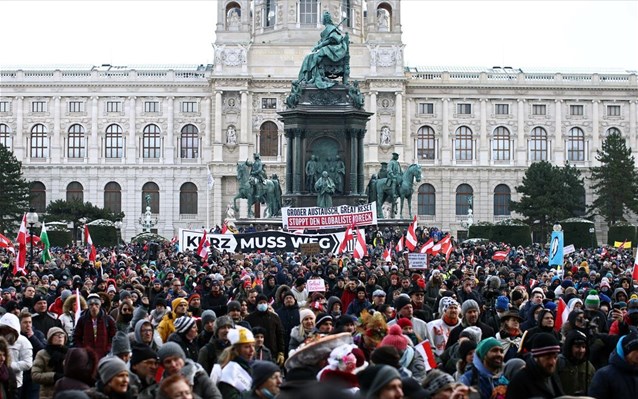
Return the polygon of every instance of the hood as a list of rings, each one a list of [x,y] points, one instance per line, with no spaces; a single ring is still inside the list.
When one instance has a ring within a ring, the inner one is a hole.
[[[586,355],[584,359],[578,363],[583,363],[589,359],[589,345],[587,344],[588,338],[586,334],[579,330],[574,329],[569,331],[566,336],[563,348],[562,350],[563,356],[573,363],[577,363],[576,360],[572,358],[572,347],[576,341],[585,341],[586,345]]]
[[[620,293],[622,293],[628,298],[627,292],[626,292],[624,288],[620,287],[618,288],[617,288],[613,291],[612,298],[614,301],[618,301],[617,295]]]
[[[89,385],[93,385],[95,376],[96,377],[98,360],[95,352],[89,349],[83,348],[70,348],[67,353],[64,362],[64,376],[81,381]]]
[[[197,374],[201,371],[207,375],[205,371],[202,366],[198,363],[194,362],[190,359],[186,359],[184,367],[181,370],[181,374],[188,379],[191,386],[194,386],[194,380]]]
[[[342,313],[346,310],[344,309],[343,308],[342,302],[338,297],[334,296],[332,296],[328,299],[327,303],[327,307],[326,309],[329,314],[332,310],[332,306],[336,303],[339,303],[342,307],[341,311]]]
[[[624,336],[619,339],[617,343],[616,348],[610,355],[608,363],[626,372],[634,374],[638,374],[638,367],[632,366],[628,364],[625,358],[625,354],[623,348],[622,349],[624,338],[625,340],[626,336]]]
[[[134,330],[134,337],[136,342],[138,343],[142,343],[141,330],[142,326],[147,323],[152,325],[153,324],[149,321],[145,319],[141,319],[135,323]]]
[[[529,321],[534,323],[535,326],[537,324],[537,320],[534,317],[534,313],[537,309],[542,308],[543,308],[543,305],[541,304],[535,304],[531,305],[526,316],[526,319],[524,320]]]
[[[66,313],[71,313],[72,311],[73,305],[76,301],[76,295],[72,294],[64,301],[63,308],[63,312]],[[81,309],[83,310],[87,308],[87,306],[86,301],[84,297],[80,295],[80,301]]]
[[[474,366],[480,374],[491,379],[496,377],[500,375],[500,373],[496,374],[492,374],[484,365],[482,361],[475,352],[473,358],[473,362],[472,362]]]
[[[12,329],[16,332],[17,335],[20,335],[20,322],[17,316],[11,313],[5,313],[0,319],[0,326],[6,326]]]

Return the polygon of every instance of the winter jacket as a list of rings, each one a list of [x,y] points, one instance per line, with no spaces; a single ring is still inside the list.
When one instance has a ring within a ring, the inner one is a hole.
[[[301,325],[296,325],[298,326],[294,327],[291,333],[289,344],[289,357],[292,351],[296,351],[299,346],[304,343],[305,340],[309,337],[310,333],[305,334],[305,331]]]
[[[11,368],[15,373],[17,388],[23,387],[23,372],[31,369],[33,363],[32,344],[26,337],[20,334],[20,323],[18,317],[11,313],[7,313],[0,318],[0,327],[5,326],[15,331],[17,338],[14,344],[9,346],[9,351],[11,359]]]
[[[357,298],[352,301],[348,306],[346,312],[346,314],[356,316],[354,317],[359,317],[362,311],[371,307],[372,304],[366,299],[362,300],[360,300]]]
[[[167,342],[172,342],[176,343],[181,347],[185,354],[187,359],[190,359],[196,362],[198,360],[198,356],[199,348],[197,344],[197,340],[195,339],[189,342],[187,338],[186,340],[185,334],[175,332],[170,335]]]
[[[611,353],[608,365],[600,369],[595,373],[591,384],[589,388],[588,395],[597,399],[638,398],[638,366],[632,366],[628,364],[625,358],[625,354],[622,348],[622,343],[625,337],[622,337],[618,342],[615,350]]]
[[[460,382],[466,385],[475,387],[479,392],[481,399],[488,399],[492,398],[492,393],[496,390],[504,391],[509,382],[501,373],[494,374],[485,367],[476,353],[475,352],[472,364],[468,369],[460,378]]]
[[[100,309],[97,318],[97,331],[94,335],[93,321],[89,310],[83,311],[74,330],[73,341],[75,347],[88,347],[94,350],[100,359],[110,353],[112,340],[116,333],[115,321],[105,313],[103,309]]]
[[[53,358],[47,349],[40,350],[36,355],[31,372],[33,381],[41,386],[40,393],[40,399],[49,399],[53,397],[54,389],[54,385],[56,381],[63,377],[63,362],[67,349],[65,346],[59,346],[56,350],[52,348]]]
[[[198,396],[203,399],[223,399],[219,389],[214,385],[209,376],[199,364],[188,359],[187,359],[184,366],[181,371],[181,374],[185,376],[193,388],[193,394]]]
[[[252,327],[263,327],[266,331],[264,339],[264,345],[275,355],[285,352],[284,329],[281,320],[277,314],[269,311],[261,312],[257,310],[246,316],[245,321],[249,322]]]
[[[33,328],[41,332],[46,336],[50,328],[55,327],[62,327],[61,321],[57,319],[57,316],[48,312],[44,312],[42,313],[34,313],[32,317]]]
[[[534,358],[530,356],[526,362],[526,366],[515,374],[509,384],[506,399],[514,399],[539,398],[552,399],[563,395],[564,393],[557,372],[548,377],[542,374]],[[553,392],[548,391],[545,382],[551,385]]]
[[[67,353],[64,360],[63,372],[64,376],[55,383],[53,398],[59,393],[68,390],[88,390],[95,382],[95,377],[97,373],[97,367],[98,359],[93,351],[82,348],[71,348]]]
[[[562,352],[558,359],[557,370],[563,389],[566,395],[586,395],[596,370],[589,360],[589,347],[586,343],[588,337],[583,333],[576,330],[571,330],[566,337]],[[573,347],[576,342],[585,342],[585,351],[584,358],[580,360],[575,359],[572,354]]]
[[[227,308],[228,298],[223,293],[220,288],[219,295],[212,295],[212,293],[209,293],[203,296],[201,305],[202,309],[207,310],[213,310],[218,318],[227,314]]]

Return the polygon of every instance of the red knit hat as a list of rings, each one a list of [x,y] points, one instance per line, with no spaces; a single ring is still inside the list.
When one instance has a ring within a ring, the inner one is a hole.
[[[397,323],[402,329],[406,327],[413,327],[413,323],[407,318],[402,318],[398,319]]]
[[[379,346],[392,346],[396,348],[401,353],[407,349],[408,343],[406,337],[402,333],[401,325],[395,324],[390,327],[388,331],[388,335],[384,337]]]

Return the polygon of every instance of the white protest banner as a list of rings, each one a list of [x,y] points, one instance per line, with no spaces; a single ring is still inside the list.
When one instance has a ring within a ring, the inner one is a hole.
[[[325,292],[325,283],[323,279],[309,279],[307,282],[307,286],[308,292]]]
[[[566,255],[570,254],[576,251],[574,245],[572,244],[569,245],[563,248],[563,254]]]
[[[346,205],[325,208],[317,207],[310,207],[300,208],[286,207],[282,208],[282,222],[284,229],[293,230],[307,229],[312,230],[342,228],[353,225],[359,227],[373,225],[377,224],[376,202],[356,206]]]
[[[409,269],[428,269],[427,254],[417,253],[408,253],[408,261]]]

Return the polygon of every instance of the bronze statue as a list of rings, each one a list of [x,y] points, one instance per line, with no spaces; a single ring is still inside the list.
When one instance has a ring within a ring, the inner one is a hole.
[[[317,206],[323,208],[332,207],[332,197],[335,192],[336,187],[334,183],[330,177],[329,178],[328,172],[324,170],[320,179],[316,182],[315,187],[317,194]]]
[[[342,75],[344,84],[348,83],[349,69],[349,37],[346,32],[345,36],[333,22],[329,12],[324,12],[322,21],[325,27],[321,34],[321,38],[310,54],[305,57],[298,77],[298,81],[313,85],[320,89],[326,89],[334,86],[336,82],[330,78]]]
[[[341,158],[337,153],[334,163],[335,172],[335,176],[334,180],[336,187],[336,191],[341,194],[345,193],[344,192],[344,183],[346,170],[345,165]]]
[[[386,183],[388,187],[393,186],[395,193],[399,193],[397,191],[398,184],[399,185],[402,174],[402,169],[398,160],[399,154],[395,152],[392,154],[392,158],[388,165],[387,174],[388,172],[388,179]]]
[[[306,162],[305,173],[306,190],[309,192],[314,192],[314,186],[317,180],[319,174],[318,170],[319,166],[316,155],[312,154],[310,159]]]

